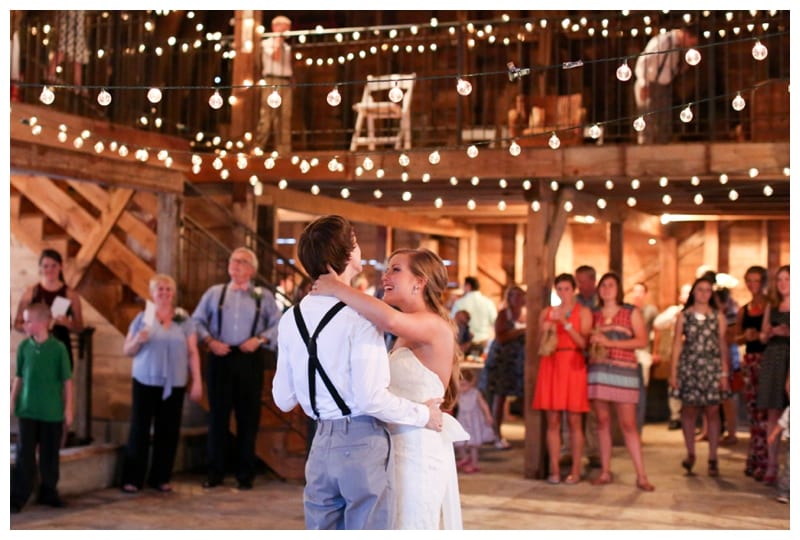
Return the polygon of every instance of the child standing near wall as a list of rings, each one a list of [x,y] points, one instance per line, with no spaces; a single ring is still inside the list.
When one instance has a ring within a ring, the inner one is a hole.
[[[478,464],[479,447],[484,443],[494,441],[493,418],[488,405],[476,386],[476,375],[472,369],[462,369],[456,418],[470,435],[470,440],[456,443],[457,468],[466,473],[474,473],[479,471]]]
[[[38,503],[56,507],[66,506],[56,490],[59,477],[59,454],[64,426],[69,427],[73,421],[72,376],[68,354],[65,345],[50,334],[51,310],[45,303],[34,303],[27,307],[23,312],[24,329],[28,337],[20,343],[17,351],[16,372],[11,391],[11,405],[18,419],[19,429],[15,466],[12,472],[10,505],[12,514],[20,511],[32,493],[36,476],[36,450],[39,450],[39,471],[41,482],[38,498]]]

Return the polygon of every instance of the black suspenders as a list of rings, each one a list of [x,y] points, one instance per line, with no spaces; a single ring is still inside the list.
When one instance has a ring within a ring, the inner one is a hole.
[[[218,319],[217,322],[217,337],[219,338],[221,334],[223,312],[222,310],[227,290],[228,283],[224,284],[218,303],[217,310]],[[255,314],[250,334],[252,338],[255,334],[260,314],[262,296],[258,296],[255,298],[256,306]]]
[[[338,302],[324,315],[311,337],[301,313],[299,304],[293,307],[294,317],[299,331],[308,351],[309,356],[308,365],[308,377],[311,406],[316,418],[319,419],[319,413],[316,404],[316,373],[319,372],[324,384],[344,416],[350,415],[351,411],[333,385],[320,363],[317,353],[317,345],[316,340],[320,332],[337,313],[346,305],[342,302]]]

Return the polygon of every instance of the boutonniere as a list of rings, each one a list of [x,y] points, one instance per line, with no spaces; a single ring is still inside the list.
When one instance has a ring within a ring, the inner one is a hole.
[[[189,316],[187,311],[180,307],[175,309],[175,311],[172,320],[173,322],[180,323],[186,320]]]
[[[260,287],[254,287],[254,288],[251,294],[254,300],[261,300],[263,297],[263,289]]]

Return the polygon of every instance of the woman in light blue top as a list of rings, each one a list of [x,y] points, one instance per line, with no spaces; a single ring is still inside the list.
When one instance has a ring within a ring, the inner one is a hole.
[[[163,493],[171,491],[170,480],[177,446],[186,386],[190,381],[190,398],[198,402],[202,396],[202,385],[196,333],[193,321],[186,311],[173,305],[177,286],[169,275],[157,274],[150,280],[149,288],[155,309],[139,313],[131,323],[123,348],[124,355],[133,356],[132,375],[132,397],[129,439],[125,451],[122,478],[122,491],[133,494],[143,487],[149,453],[151,425],[153,426],[153,449],[147,484]]]

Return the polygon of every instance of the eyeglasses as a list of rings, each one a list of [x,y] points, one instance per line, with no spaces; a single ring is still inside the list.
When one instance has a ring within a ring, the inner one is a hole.
[[[231,263],[244,264],[252,266],[252,262],[250,260],[243,258],[231,258],[229,262]]]

